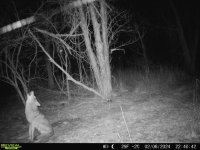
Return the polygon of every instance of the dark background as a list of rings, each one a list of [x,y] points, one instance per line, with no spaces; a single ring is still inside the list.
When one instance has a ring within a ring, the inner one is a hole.
[[[143,40],[146,48],[147,54],[149,58],[153,63],[167,65],[176,65],[180,67],[184,68],[183,58],[182,55],[182,51],[176,35],[173,35],[176,31],[176,20],[169,2],[169,0],[114,0],[110,2],[112,3],[120,10],[126,10],[132,15],[132,19],[133,23],[137,23],[144,27],[146,33]],[[34,13],[42,4],[42,0],[0,0],[0,27],[4,26],[8,24],[24,18],[28,17]],[[195,27],[199,22],[200,18],[198,1],[194,1],[188,0],[189,1],[179,0],[172,0],[175,6],[182,23],[187,42],[188,42],[189,48],[192,48],[194,40],[194,36],[197,31]],[[126,64],[125,61],[129,60],[130,63],[134,58],[138,56],[135,52],[135,50],[138,47],[134,45],[130,45],[125,47],[125,54],[122,52],[116,52],[113,56],[113,64],[116,64],[119,59]],[[197,73],[199,73],[200,64],[198,58],[200,53],[198,53],[196,64]],[[3,83],[0,83],[2,85],[0,87],[5,87]],[[172,36],[171,38],[168,33],[172,33]],[[1,96],[5,94],[4,92],[1,92]],[[2,88],[5,90],[6,88]],[[199,43],[198,46],[199,49]]]
[[[181,53],[182,52],[175,36],[174,37],[174,43],[170,43],[168,33],[176,29],[175,17],[173,13],[170,5],[169,0],[162,0],[164,1],[156,0],[151,1],[147,0],[112,0],[111,3],[115,5],[117,9],[124,11],[128,11],[132,16],[133,22],[144,26],[146,33],[144,38],[144,42],[148,55],[154,62],[163,63],[182,63]],[[0,2],[0,25],[1,27],[8,24],[24,18],[28,17],[34,13],[41,5],[41,4],[46,1],[38,0],[2,0]],[[197,1],[172,0],[176,7],[182,23],[187,41],[192,49],[192,44],[194,41],[194,34],[196,31],[195,26],[200,19],[199,10]],[[126,50],[127,56],[135,55],[134,50],[134,45],[130,45],[125,48]]]

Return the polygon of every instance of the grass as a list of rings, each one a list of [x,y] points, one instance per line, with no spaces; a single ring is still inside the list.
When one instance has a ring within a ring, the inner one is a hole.
[[[157,67],[152,69],[146,68],[148,67],[141,69],[124,69],[117,72],[119,73],[115,74],[115,79],[116,80],[118,84],[114,84],[114,89],[118,89],[120,91],[129,90],[127,91],[131,91],[134,93],[145,93],[149,94],[153,93],[157,93],[161,95],[165,92],[167,93],[171,91],[177,94],[183,94],[186,92],[190,92],[190,98],[186,100],[191,103],[190,107],[191,105],[192,112],[189,118],[189,127],[190,133],[189,133],[187,138],[199,138],[200,136],[200,127],[199,129],[200,121],[200,109],[198,106],[199,101],[198,94],[200,90],[200,84],[199,79],[196,79],[196,81],[193,81],[191,77],[188,75],[182,70],[177,68],[164,66],[159,66]],[[122,113],[123,121],[126,125],[126,129],[128,133],[130,139],[131,141],[131,136],[128,127],[127,123],[125,119],[123,111],[121,105],[120,108]],[[185,92],[178,91],[178,92],[173,90],[178,89],[182,89],[182,88],[187,89],[191,89],[188,91],[186,90],[182,90]],[[176,101],[176,97],[173,97],[174,101]]]
[[[149,92],[154,91],[159,91],[166,90],[175,86],[177,86],[188,80],[189,77],[188,76],[185,72],[181,70],[176,68],[159,66],[159,67],[152,69],[145,68],[143,69],[124,69],[120,71],[115,75],[114,75],[116,78],[117,84],[114,84],[114,88],[123,89],[128,89],[132,91],[138,92],[139,91]]]
[[[71,84],[73,88],[69,91],[75,94],[70,101],[65,95],[60,95],[60,92],[51,90],[39,89],[36,93],[37,98],[42,101],[42,106],[41,110],[52,123],[57,123],[58,125],[54,127],[56,135],[50,142],[118,142],[126,143],[134,142],[138,143],[159,142],[199,142],[200,136],[200,114],[198,93],[200,84],[198,79],[193,83],[184,71],[170,67],[162,67],[160,66],[149,70],[148,68],[140,69],[123,69],[117,74],[115,74],[114,82],[114,90],[124,90],[127,92],[115,96],[112,102],[103,102],[92,94],[75,85]],[[27,124],[23,125],[16,122],[13,118],[16,114],[16,109],[11,109],[14,115],[10,115],[2,117],[6,122],[6,118],[10,118],[13,129],[7,125],[11,123],[2,122],[3,127],[9,127],[7,130],[2,128],[0,139],[9,142],[16,139],[15,136],[17,136],[12,130],[19,131],[19,127],[24,132],[19,133],[25,135],[28,133]],[[59,103],[64,101],[69,103],[62,105]],[[7,136],[10,130],[10,135],[15,135],[13,136]],[[187,103],[183,103],[183,99],[187,101]],[[64,120],[64,123],[60,123],[60,120]],[[6,139],[9,137],[15,137],[12,139]],[[192,84],[187,84],[189,80]],[[156,93],[155,95],[151,93]]]

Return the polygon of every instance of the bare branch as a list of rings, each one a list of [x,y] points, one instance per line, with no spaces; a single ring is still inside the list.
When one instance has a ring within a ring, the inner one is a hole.
[[[29,32],[32,36],[33,38],[38,44],[42,50],[47,56],[52,63],[57,67],[68,77],[67,79],[77,84],[78,85],[79,85],[88,90],[94,93],[102,98],[104,98],[100,93],[93,89],[87,86],[76,80],[65,71],[57,62],[55,62],[53,58],[49,55],[41,44],[32,32],[29,30]]]

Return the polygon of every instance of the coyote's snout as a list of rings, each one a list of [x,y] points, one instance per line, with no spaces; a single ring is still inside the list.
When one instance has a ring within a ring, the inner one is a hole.
[[[43,142],[47,140],[52,134],[53,136],[53,129],[51,125],[48,120],[44,117],[44,115],[39,112],[38,107],[40,104],[37,100],[35,96],[33,91],[31,91],[31,92],[27,94],[27,97],[25,109],[25,114],[27,119],[29,123],[29,140],[33,142],[34,140],[34,132],[36,128],[40,134],[35,142]]]

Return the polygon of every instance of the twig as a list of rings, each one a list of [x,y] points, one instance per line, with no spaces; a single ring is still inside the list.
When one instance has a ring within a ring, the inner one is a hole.
[[[129,137],[130,140],[133,144],[131,137],[128,127],[126,120],[124,115],[123,110],[120,104],[120,107],[122,114],[123,119],[125,123],[126,127]]]

